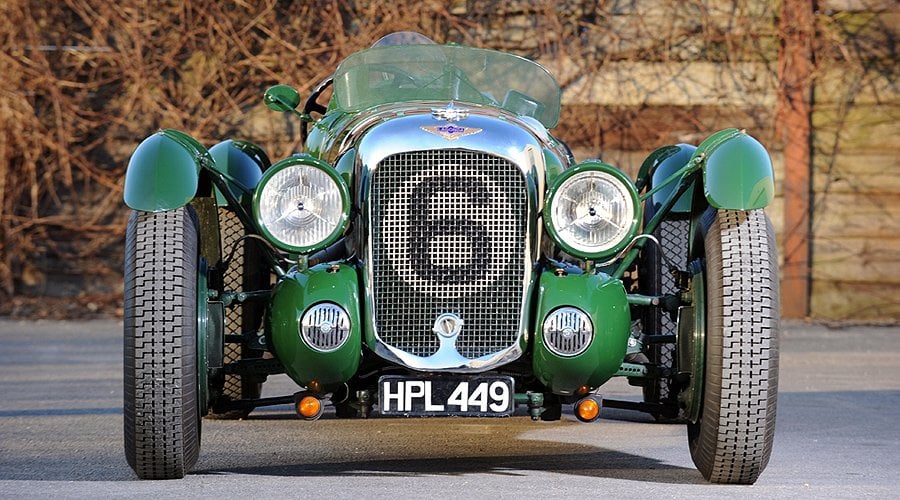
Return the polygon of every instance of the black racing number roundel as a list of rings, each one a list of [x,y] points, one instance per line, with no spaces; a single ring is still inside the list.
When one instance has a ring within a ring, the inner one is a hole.
[[[412,270],[421,279],[429,281],[434,285],[468,285],[481,279],[488,268],[491,256],[491,240],[489,232],[483,223],[464,215],[465,210],[460,210],[457,201],[455,209],[442,210],[441,198],[452,197],[465,199],[471,208],[483,213],[491,208],[491,195],[484,183],[475,177],[431,177],[423,179],[413,190],[409,208],[409,230],[408,249]]]

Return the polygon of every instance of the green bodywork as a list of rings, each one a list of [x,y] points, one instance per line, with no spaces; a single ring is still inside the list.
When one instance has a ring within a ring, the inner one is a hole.
[[[351,124],[354,117],[352,114],[337,112],[333,112],[326,115],[312,125],[309,131],[306,143],[306,149],[307,153],[313,156],[327,160],[331,159],[327,155],[336,151],[335,147],[339,132],[344,130],[347,126]]]
[[[566,171],[566,168],[559,156],[552,151],[546,148],[543,148],[543,153],[545,165],[546,184],[551,184],[555,182],[556,179]]]
[[[714,134],[707,139],[695,150],[686,164],[678,168],[680,161],[669,166],[673,173],[655,185],[651,185],[652,168],[667,157],[678,153],[679,146],[667,146],[654,151],[643,164],[635,184],[639,191],[647,189],[641,196],[641,200],[655,205],[657,209],[652,218],[644,223],[643,234],[651,234],[658,228],[660,223],[672,213],[672,208],[680,203],[683,211],[687,198],[687,193],[691,193],[691,218],[696,219],[709,206],[719,209],[744,210],[763,208],[771,203],[774,197],[774,174],[770,157],[762,145],[743,131],[735,129],[725,129]],[[621,279],[632,265],[648,239],[639,239],[618,264],[612,274]],[[698,173],[702,173],[703,197],[693,191],[694,180]],[[691,236],[688,241],[692,242],[697,239]],[[669,194],[656,196],[664,191]]]
[[[354,168],[357,158],[357,154],[355,149],[351,149],[342,155],[335,165],[335,169],[344,181],[347,186],[353,186],[354,174]]]
[[[537,312],[533,362],[534,373],[555,394],[571,395],[584,385],[592,389],[600,386],[618,372],[625,354],[631,317],[623,283],[602,273],[570,274],[557,275],[553,272],[546,271],[541,274],[536,308]],[[557,308],[566,306],[576,307],[589,315],[593,323],[594,335],[592,342],[586,351],[574,357],[561,357],[548,350],[544,343],[541,326],[548,315]]]
[[[210,165],[214,162],[208,151],[188,135],[174,130],[162,130],[146,139],[138,146],[130,159],[125,178],[124,201],[132,209],[149,212],[157,212],[175,209],[188,204],[197,193],[201,168],[205,165]]]
[[[246,141],[226,140],[209,149],[209,153],[213,157],[215,169],[229,176],[228,186],[234,198],[239,199],[252,192],[259,182],[262,176],[262,172],[270,166],[270,160],[263,150],[254,144]],[[228,206],[228,200],[222,192],[216,189],[216,201],[218,206]]]
[[[764,146],[743,131],[735,129],[727,129],[714,134],[700,144],[690,160],[697,161],[703,166],[703,184],[705,196],[710,205],[718,209],[747,210],[764,208],[774,199],[774,173],[770,157]]]
[[[262,149],[246,141],[225,141],[208,150],[197,141],[185,133],[171,129],[160,131],[144,140],[136,149],[129,162],[125,177],[124,200],[127,206],[135,210],[151,212],[159,212],[179,208],[188,204],[197,196],[209,194],[200,192],[213,186],[211,182],[201,182],[206,175],[219,177],[221,185],[226,185],[235,199],[240,200],[243,195],[251,193],[269,161]],[[216,195],[220,205],[227,205],[227,198],[217,188]]]
[[[697,171],[702,169],[704,194],[707,203],[715,208],[742,210],[764,208],[774,199],[774,173],[771,160],[767,151],[756,139],[737,129],[725,129],[710,136],[698,147],[685,144],[664,146],[651,153],[641,166],[636,183],[638,189],[651,188],[642,198],[657,211],[664,206],[679,187],[679,181],[687,178]],[[691,184],[672,204],[668,213],[686,214],[705,207],[692,207],[693,188]]]
[[[668,178],[675,174],[689,162],[696,150],[695,146],[683,144],[661,148],[652,154],[647,160],[653,159],[654,163],[652,170],[651,186],[663,185],[663,187],[649,199],[648,204],[656,210],[668,199],[677,188],[676,183],[664,183]],[[672,207],[671,213],[690,213],[693,187],[689,187],[685,193],[680,196]]]
[[[350,254],[327,258],[342,262],[305,268],[309,256],[347,236],[348,247],[364,245],[366,229],[351,225],[363,223],[368,170],[359,168],[366,140],[378,140],[369,128],[415,114],[450,112],[457,103],[482,115],[496,113],[505,127],[517,126],[542,149],[544,171],[527,171],[531,209],[535,215],[528,234],[540,234],[541,217],[551,240],[530,242],[536,277],[526,285],[522,323],[531,327],[531,337],[521,341],[522,361],[531,362],[535,378],[555,395],[572,396],[587,388],[593,390],[614,376],[649,377],[647,366],[623,363],[631,330],[631,307],[657,307],[660,297],[629,296],[622,281],[648,239],[638,233],[650,234],[671,214],[692,214],[694,231],[705,208],[747,210],[765,207],[775,197],[772,162],[764,146],[741,130],[729,129],[715,133],[697,147],[681,144],[657,149],[643,164],[635,183],[619,170],[596,159],[576,165],[569,150],[547,132],[559,120],[560,90],[556,80],[540,66],[514,55],[470,47],[419,45],[401,47],[378,47],[351,55],[335,70],[333,95],[326,114],[316,121],[295,109],[301,100],[295,89],[282,85],[268,89],[264,103],[276,111],[294,113],[310,125],[305,152],[271,165],[263,150],[250,142],[227,140],[207,149],[185,133],[169,129],[150,136],[137,147],[127,167],[124,200],[131,209],[154,212],[176,209],[201,198],[211,219],[219,206],[229,206],[238,214],[249,237],[269,241],[268,265],[280,278],[272,291],[265,326],[268,345],[290,377],[300,385],[327,393],[355,379],[362,359],[364,340],[373,352],[380,341],[375,335],[372,299],[363,299],[365,267]],[[257,215],[261,186],[280,169],[302,164],[326,170],[342,189],[344,218],[331,235],[313,248],[280,247],[293,259],[300,257],[301,267],[285,274],[276,242],[259,220],[244,209],[249,195]],[[608,172],[627,186],[635,207],[630,233],[617,245],[597,255],[581,255],[561,242],[549,217],[555,190],[570,176],[591,168]],[[683,304],[678,338],[679,370],[691,380],[679,397],[694,422],[701,404],[705,304],[701,275],[694,281],[692,303]],[[580,355],[565,357],[552,353],[543,342],[542,326],[547,316],[559,307],[577,307],[591,318],[594,334],[590,346]],[[300,333],[301,317],[311,306],[327,301],[343,307],[351,319],[350,340],[332,352],[319,352],[306,345]],[[201,404],[207,404],[206,376],[218,369],[224,326],[222,302],[207,300],[206,272],[201,272],[199,311]],[[557,249],[577,259],[582,271],[554,269]],[[653,216],[642,220],[643,202],[653,207]],[[218,236],[218,226],[202,232],[208,241]],[[475,128],[482,138],[499,131]],[[616,258],[595,267],[590,260]],[[445,118],[449,123],[464,120],[461,116]]]
[[[323,391],[327,391],[347,381],[355,375],[361,359],[360,302],[357,271],[347,264],[322,264],[309,269],[288,274],[277,284],[273,292],[268,325],[269,341],[274,352],[285,368],[287,374],[300,385],[309,387],[314,380]],[[320,302],[332,302],[344,308],[350,318],[351,328],[349,340],[336,350],[324,353],[313,350],[302,339],[299,328],[303,313],[310,307]]]

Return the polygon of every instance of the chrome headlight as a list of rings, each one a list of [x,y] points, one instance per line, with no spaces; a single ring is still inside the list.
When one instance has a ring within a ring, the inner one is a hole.
[[[591,162],[579,165],[563,173],[551,188],[543,215],[549,234],[565,251],[577,257],[594,259],[608,257],[623,249],[637,232],[640,219],[640,206],[636,189],[630,179],[614,167],[598,162]]]
[[[254,197],[254,206],[257,220],[262,230],[278,247],[291,252],[306,253],[318,250],[333,242],[345,230],[349,216],[349,194],[346,184],[336,171],[325,163],[311,157],[299,156],[282,161],[267,170],[260,182]]]

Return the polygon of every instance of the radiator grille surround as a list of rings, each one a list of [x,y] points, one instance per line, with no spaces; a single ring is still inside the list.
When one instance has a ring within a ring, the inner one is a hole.
[[[408,359],[440,357],[451,351],[454,362],[483,358],[517,346],[523,334],[523,300],[530,275],[529,242],[529,208],[527,183],[521,168],[507,159],[484,152],[455,149],[398,152],[380,160],[371,178],[369,221],[369,295],[372,301],[376,340],[394,352],[406,353]],[[438,335],[436,320],[444,314],[455,315],[461,324],[458,335],[451,338]],[[429,368],[443,368],[427,362]]]

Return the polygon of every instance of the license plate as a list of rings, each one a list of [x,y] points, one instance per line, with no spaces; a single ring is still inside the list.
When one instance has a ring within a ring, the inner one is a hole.
[[[379,379],[379,409],[381,414],[387,416],[509,416],[513,414],[515,407],[514,381],[511,377],[482,376],[468,377],[438,377],[429,379],[398,376],[384,376]]]

